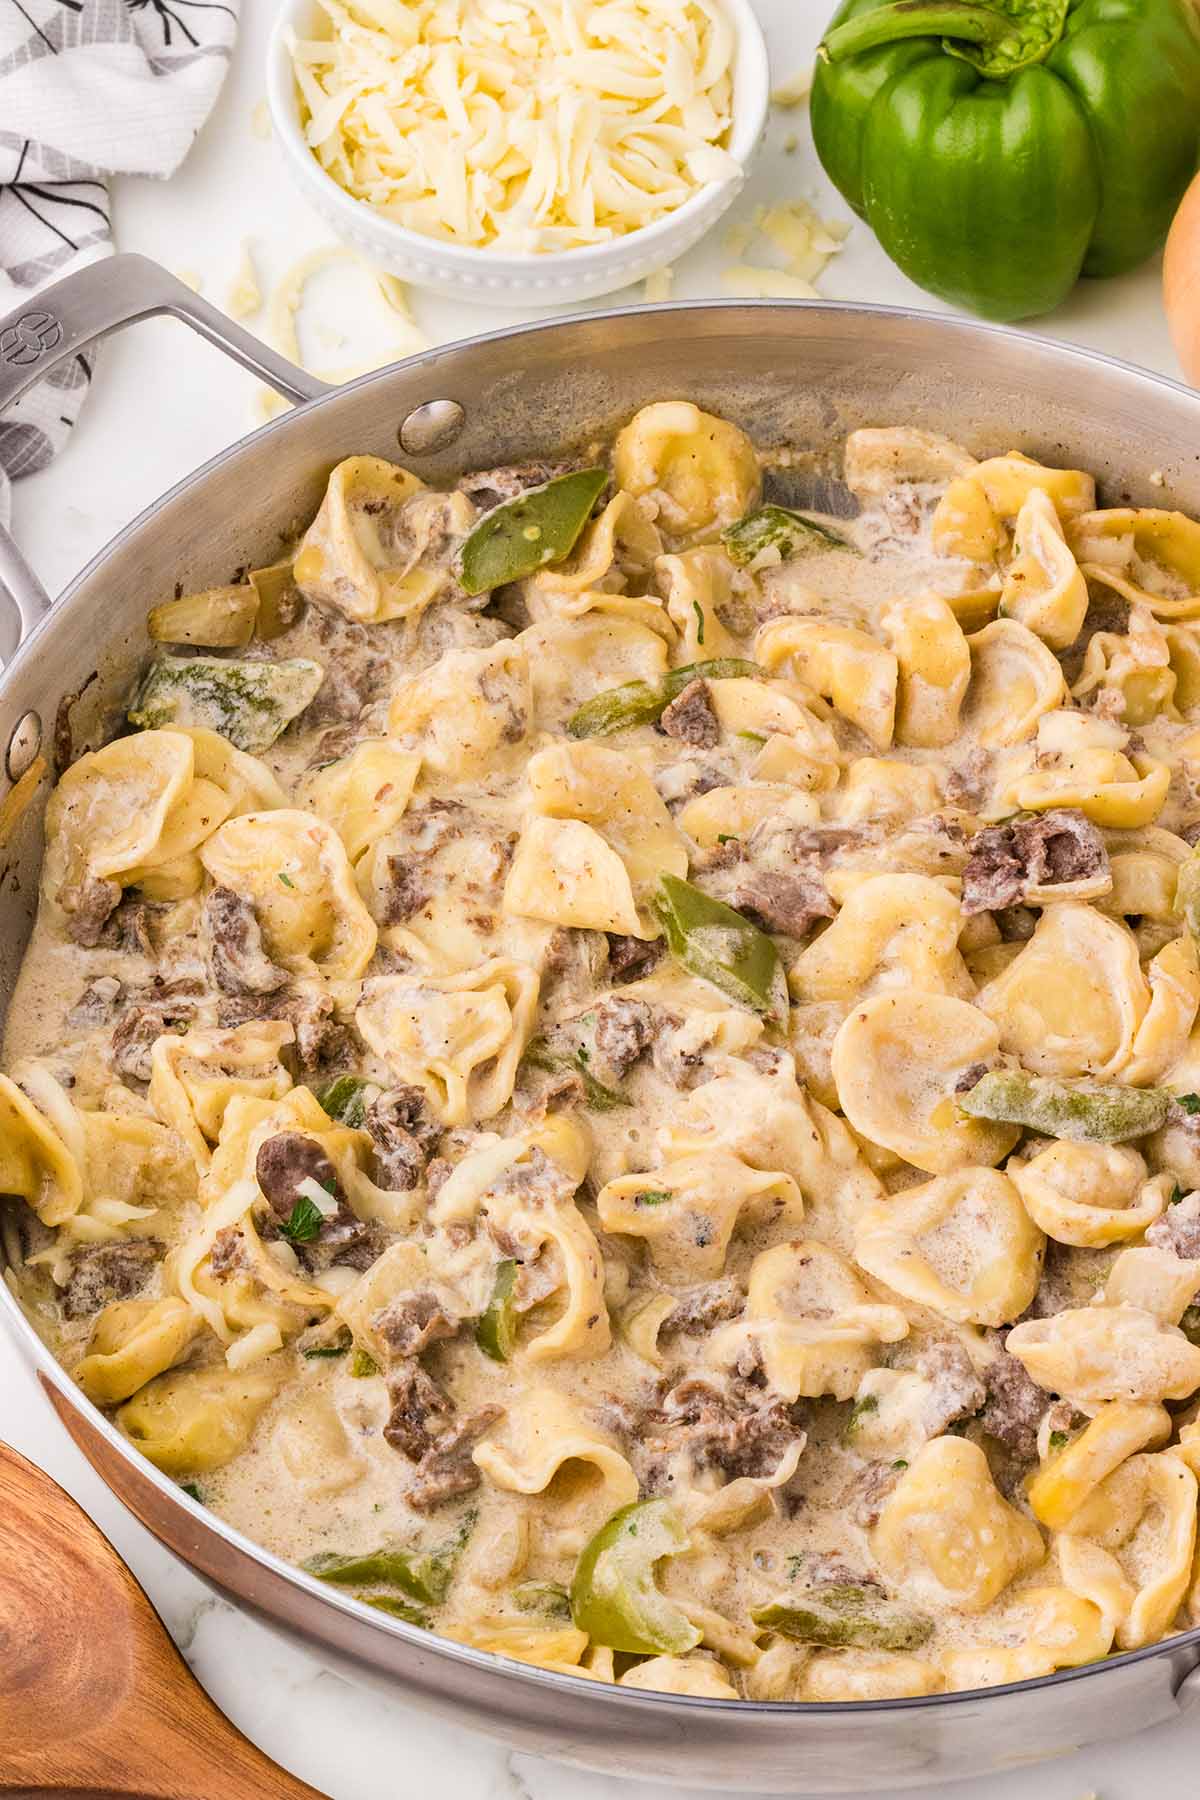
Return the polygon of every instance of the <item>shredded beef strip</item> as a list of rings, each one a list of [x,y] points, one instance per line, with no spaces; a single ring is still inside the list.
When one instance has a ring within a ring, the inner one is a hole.
[[[798,861],[788,873],[766,870],[752,873],[735,885],[730,902],[766,930],[796,937],[804,937],[818,920],[833,917],[836,909],[819,870],[812,862]]]
[[[419,1462],[449,1426],[454,1417],[454,1404],[418,1361],[413,1358],[401,1362],[389,1375],[388,1388],[391,1411],[382,1431],[385,1440],[412,1462]]]
[[[983,1372],[987,1398],[978,1416],[982,1429],[1000,1442],[1020,1461],[1031,1462],[1037,1460],[1037,1438],[1039,1425],[1050,1403],[1050,1396],[1036,1384],[1018,1359],[1002,1348]]]
[[[426,1451],[417,1464],[413,1479],[406,1490],[407,1503],[419,1512],[428,1512],[450,1500],[464,1496],[480,1486],[481,1476],[472,1459],[472,1452],[477,1442],[502,1414],[501,1407],[488,1405],[457,1422]]]
[[[251,902],[228,887],[217,886],[207,895],[204,905],[204,920],[209,942],[209,962],[215,984],[223,993],[238,995],[263,995],[275,992],[287,983],[287,972],[274,963],[266,953],[258,920]]]
[[[333,998],[326,993],[303,990],[260,995],[231,995],[221,998],[218,1009],[218,1024],[223,1028],[232,1028],[250,1021],[269,1019],[291,1022],[295,1032],[294,1057],[301,1070],[310,1073],[353,1064],[357,1058],[360,1047],[353,1030],[335,1019]]]
[[[375,1316],[371,1326],[397,1357],[406,1358],[418,1356],[433,1343],[454,1338],[462,1327],[463,1318],[445,1311],[437,1295],[430,1290],[423,1290],[396,1299]]]
[[[89,1316],[115,1301],[127,1299],[139,1293],[146,1284],[163,1252],[162,1244],[150,1238],[133,1238],[111,1243],[89,1246],[74,1252],[61,1302],[64,1315],[73,1320]]]
[[[625,934],[607,933],[609,971],[616,982],[624,983],[641,979],[655,967],[665,951],[661,938],[645,941]]]
[[[121,900],[122,892],[120,884],[114,881],[92,878],[84,881],[76,891],[61,896],[64,906],[66,930],[72,941],[84,948],[95,948],[101,941],[106,924]]]
[[[680,1296],[674,1310],[666,1316],[660,1328],[660,1335],[696,1335],[707,1331],[717,1324],[738,1317],[745,1308],[745,1296],[738,1282],[732,1277],[724,1277],[691,1290]]]
[[[419,1185],[429,1160],[441,1136],[441,1128],[429,1115],[422,1090],[414,1086],[401,1086],[382,1093],[366,1108],[363,1123],[373,1145],[376,1184],[389,1191],[407,1191]]]
[[[719,722],[711,704],[707,682],[698,677],[686,685],[672,702],[666,706],[658,722],[659,729],[666,735],[699,748],[707,749],[716,746],[720,736]]]
[[[1109,865],[1108,852],[1098,829],[1077,809],[1055,809],[1030,818],[987,828],[971,839],[969,857],[963,875],[962,912],[967,915],[1011,907],[1023,901],[1031,889],[1077,882],[1107,873]]]
[[[1200,1192],[1193,1192],[1174,1204],[1167,1207],[1163,1214],[1148,1227],[1145,1234],[1145,1242],[1156,1247],[1170,1251],[1181,1259],[1200,1259]]]

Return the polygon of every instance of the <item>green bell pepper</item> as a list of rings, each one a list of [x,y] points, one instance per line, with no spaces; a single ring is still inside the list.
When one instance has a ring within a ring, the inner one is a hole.
[[[758,664],[741,658],[720,658],[684,666],[667,672],[658,683],[636,680],[597,693],[579,707],[567,722],[567,731],[576,738],[611,735],[637,726],[656,722],[668,705],[695,679],[763,678],[766,672]]]
[[[988,1072],[970,1089],[956,1096],[960,1110],[972,1117],[1010,1123],[1053,1138],[1087,1142],[1121,1143],[1144,1136],[1164,1125],[1173,1097],[1163,1089],[1140,1089],[1036,1076],[1022,1070],[1001,1069]]]
[[[935,1626],[930,1616],[890,1601],[872,1589],[848,1583],[826,1585],[794,1598],[780,1600],[752,1609],[751,1618],[757,1626],[794,1640],[827,1648],[859,1647],[884,1651],[912,1651],[927,1642]]]
[[[396,1589],[411,1602],[435,1608],[446,1599],[462,1551],[478,1519],[473,1509],[464,1514],[452,1536],[430,1549],[407,1549],[389,1546],[357,1554],[319,1553],[302,1563],[303,1570],[330,1584],[347,1587]],[[410,1615],[384,1597],[370,1597],[367,1602],[404,1618]]]
[[[721,533],[722,543],[730,560],[739,566],[758,566],[758,560],[777,550],[779,561],[787,561],[807,552],[838,549],[857,553],[845,538],[795,510],[776,504],[767,504],[748,514]]]
[[[693,975],[708,981],[740,1005],[763,1014],[770,1022],[781,1023],[788,1015],[787,981],[773,941],[744,915],[681,878],[663,874],[654,904],[672,957]]]
[[[812,94],[812,128],[826,173],[904,273],[931,293],[992,318],[1011,321],[1051,310],[1065,298],[1080,275],[1106,277],[1132,269],[1158,249],[1200,157],[1200,23],[1188,0],[843,0],[824,39]]]
[[[572,550],[609,478],[605,469],[595,468],[573,471],[525,491],[484,515],[463,543],[460,556],[460,582],[465,594],[473,596],[519,580],[546,566],[562,561]]]
[[[577,1076],[582,1084],[584,1103],[588,1110],[605,1112],[631,1105],[630,1100],[624,1093],[601,1082],[589,1072],[580,1046],[558,1049],[551,1046],[543,1035],[530,1040],[521,1060],[530,1067],[552,1074],[569,1072]]]
[[[628,1654],[681,1654],[697,1646],[703,1635],[658,1588],[654,1578],[655,1564],[664,1557],[676,1555],[688,1548],[688,1536],[676,1512],[664,1499],[631,1503],[614,1514],[585,1547],[577,1564],[570,1595],[572,1616],[576,1626],[594,1642]]]
[[[350,1074],[344,1074],[337,1077],[317,1091],[318,1101],[331,1119],[353,1128],[362,1128],[368,1103],[372,1095],[379,1092],[378,1088],[364,1078]]]
[[[487,1306],[476,1325],[476,1340],[480,1349],[494,1361],[505,1362],[509,1360],[515,1347],[518,1324],[513,1303],[513,1297],[519,1266],[515,1258],[506,1258],[497,1265],[492,1293]]]

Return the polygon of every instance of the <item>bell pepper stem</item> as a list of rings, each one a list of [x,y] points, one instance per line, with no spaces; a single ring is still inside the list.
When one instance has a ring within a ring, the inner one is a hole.
[[[822,57],[833,62],[875,48],[907,39],[930,36],[947,37],[983,45],[997,44],[1012,31],[1013,18],[970,0],[895,0],[894,4],[854,16],[828,32],[819,49]]]

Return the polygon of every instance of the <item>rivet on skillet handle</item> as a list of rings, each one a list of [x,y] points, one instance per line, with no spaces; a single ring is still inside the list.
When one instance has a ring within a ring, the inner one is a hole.
[[[178,318],[296,404],[312,400],[330,391],[325,383],[288,362],[149,259],[135,254],[122,254],[101,261],[63,279],[0,319],[0,415],[54,368],[72,359],[96,339],[141,319],[165,314]],[[51,599],[5,531],[0,527],[0,659],[6,660],[50,608]]]
[[[16,782],[29,770],[39,753],[42,737],[42,722],[37,712],[30,710],[21,717],[12,731],[7,748],[5,763],[6,771],[10,780]]]
[[[465,410],[458,402],[446,398],[423,403],[408,414],[399,428],[398,439],[402,450],[413,455],[429,454],[447,447],[461,434],[466,418]]]

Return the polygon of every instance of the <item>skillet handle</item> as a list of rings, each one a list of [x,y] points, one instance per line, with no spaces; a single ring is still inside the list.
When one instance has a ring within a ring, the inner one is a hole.
[[[294,403],[308,402],[329,391],[328,385],[289,362],[151,260],[138,254],[125,253],[101,260],[47,288],[0,321],[0,415],[53,368],[71,359],[93,341],[137,321],[165,314],[178,318]],[[53,603],[48,594],[7,533],[0,526],[0,659],[5,661]]]

